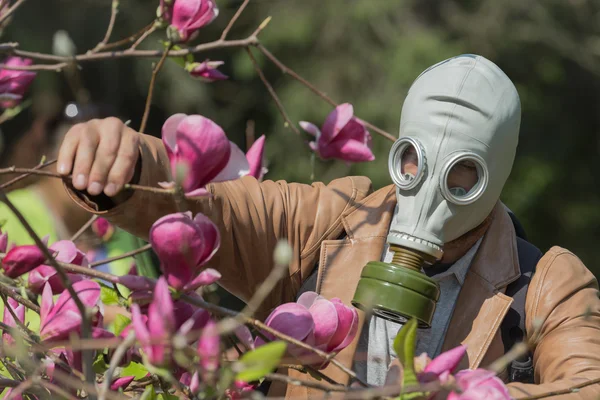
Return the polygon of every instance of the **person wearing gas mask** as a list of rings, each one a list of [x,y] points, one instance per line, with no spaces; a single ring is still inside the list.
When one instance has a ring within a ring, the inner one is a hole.
[[[500,375],[509,385],[511,395],[516,398],[565,390],[576,385],[585,386],[567,398],[599,398],[600,385],[584,383],[600,377],[600,304],[597,281],[579,259],[569,251],[555,246],[544,254],[527,242],[515,218],[498,199],[511,170],[518,140],[521,113],[519,96],[512,82],[496,65],[481,56],[463,55],[443,61],[425,70],[412,84],[402,110],[399,138],[390,151],[390,173],[395,184],[373,192],[368,177],[348,177],[311,185],[266,181],[261,183],[251,177],[206,186],[213,197],[189,203],[192,211],[207,214],[221,229],[221,247],[209,265],[222,271],[221,284],[240,299],[248,300],[274,267],[273,251],[278,240],[286,238],[294,250],[288,273],[267,297],[256,315],[263,319],[278,304],[295,301],[301,293],[311,290],[373,312],[360,314],[359,333],[352,344],[335,356],[342,364],[355,369],[361,378],[374,385],[384,384],[393,355],[392,340],[409,316],[419,319],[417,354],[425,350],[431,357],[463,343],[468,349],[462,368],[483,368],[506,353],[514,343],[523,339],[532,342],[531,353],[511,363]],[[161,140],[137,133],[116,119],[91,121],[73,128],[63,143],[58,162],[59,173],[75,177],[68,189],[75,201],[91,212],[97,212],[136,236],[146,237],[153,222],[165,214],[177,212],[172,198],[120,190],[127,181],[150,186],[169,180],[168,159]],[[284,387],[273,383],[268,394],[306,397],[321,396],[321,392],[294,386]],[[348,376],[331,364],[324,373],[340,383],[348,383]]]

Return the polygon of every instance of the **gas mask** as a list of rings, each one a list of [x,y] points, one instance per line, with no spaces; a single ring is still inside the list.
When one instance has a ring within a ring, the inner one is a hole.
[[[391,223],[387,241],[394,255],[391,263],[372,261],[364,267],[353,301],[354,305],[386,319],[402,323],[411,318],[416,318],[423,329],[430,326],[439,293],[439,285],[423,273],[422,269],[442,258],[444,244],[454,240],[480,225],[494,208],[512,168],[518,140],[520,120],[520,102],[516,88],[510,80],[495,64],[478,55],[461,55],[441,62],[427,69],[413,83],[403,104],[399,138],[391,148],[388,165],[390,174],[396,186],[397,211]],[[451,178],[461,168],[469,168],[476,171],[477,180],[467,188],[453,185]],[[416,167],[409,172],[404,169],[408,156]]]

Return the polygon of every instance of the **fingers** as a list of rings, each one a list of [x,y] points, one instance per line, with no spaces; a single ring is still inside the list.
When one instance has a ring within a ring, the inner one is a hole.
[[[109,196],[114,196],[132,179],[139,154],[139,134],[130,128],[126,127],[121,121],[115,118],[109,118],[101,120],[93,120],[86,123],[75,125],[66,135],[59,152],[57,171],[64,176],[72,173],[73,186],[78,190],[86,190],[91,195],[98,195],[103,192]]]
[[[121,138],[121,141],[117,156],[108,175],[108,183],[104,190],[105,194],[109,196],[114,196],[122,189],[125,184],[132,180],[139,154],[139,136],[136,132],[125,126],[125,131]]]
[[[85,130],[79,136],[79,140],[75,156],[72,174],[73,178],[73,186],[79,190],[85,190],[88,186],[88,179],[95,157],[96,152],[99,142],[99,135],[93,130]]]
[[[99,137],[100,139],[95,151],[94,160],[89,173],[89,178],[87,184],[87,190],[89,194],[94,196],[103,193],[109,173],[117,156],[120,147],[123,125],[118,119],[108,119],[101,121],[102,134]],[[74,179],[78,179],[76,175]],[[100,122],[98,120],[97,126]],[[79,156],[81,148],[78,153]]]

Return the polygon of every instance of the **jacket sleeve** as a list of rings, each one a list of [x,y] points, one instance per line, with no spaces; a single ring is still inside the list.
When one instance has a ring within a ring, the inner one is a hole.
[[[529,288],[526,303],[526,324],[529,340],[533,342],[534,365],[536,385],[515,383],[509,385],[510,394],[516,398],[554,394],[551,399],[600,399],[600,301],[598,295],[598,283],[592,274],[576,256],[564,249],[553,247],[539,262]],[[534,338],[537,325],[539,332],[538,340]]]
[[[264,313],[282,302],[292,301],[303,280],[314,266],[319,253],[318,248],[322,240],[335,239],[342,233],[342,214],[371,191],[371,181],[362,177],[351,177],[335,180],[327,186],[321,183],[309,185],[267,181],[261,183],[252,177],[244,177],[238,180],[210,184],[206,187],[213,196],[200,200],[187,200],[187,208],[194,213],[203,212],[219,227],[221,235],[221,247],[207,266],[219,270],[223,276],[219,283],[229,291],[243,300],[248,300],[274,267],[273,251],[279,239],[286,239],[293,249],[293,258],[289,268],[289,276],[282,280],[265,301],[260,311]],[[102,201],[94,201],[83,194],[70,190],[71,197],[79,204],[92,212],[103,215],[116,225],[136,236],[147,239],[151,225],[159,218],[167,214],[176,212],[178,208],[172,196],[136,190],[131,197],[122,203],[102,210]],[[158,182],[169,180],[168,159],[162,143],[159,139],[144,134],[141,146],[141,158],[140,185],[157,187]]]

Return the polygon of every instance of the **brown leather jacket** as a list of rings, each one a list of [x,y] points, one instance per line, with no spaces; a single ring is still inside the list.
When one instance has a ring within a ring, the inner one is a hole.
[[[327,298],[338,297],[349,306],[362,268],[368,261],[380,259],[395,204],[394,186],[389,186],[372,193],[370,179],[363,177],[348,177],[335,180],[328,185],[317,183],[310,185],[268,181],[260,183],[250,176],[238,180],[208,185],[212,199],[190,202],[192,211],[205,213],[221,228],[221,246],[210,266],[221,271],[223,286],[241,299],[248,299],[273,268],[273,251],[278,239],[287,238],[294,251],[287,275],[265,300],[258,314],[263,319],[277,305],[295,300],[297,291],[316,265],[318,269],[317,291]],[[509,385],[511,394],[518,398],[553,392],[564,393],[571,387],[600,379],[600,304],[597,281],[577,257],[565,249],[553,247],[541,258],[529,287],[526,302],[526,331],[531,334],[539,324],[540,338],[533,349],[536,385],[515,383]],[[514,228],[509,216],[499,202],[492,214],[492,220],[463,285],[443,346],[443,351],[465,343],[468,356],[462,368],[484,367],[504,354],[499,327],[513,300],[504,294],[507,285],[520,276]],[[153,221],[166,214],[176,212],[175,202],[169,197],[137,191],[127,201],[107,210],[102,210],[71,192],[73,199],[89,210],[103,215],[132,234],[146,238]],[[151,186],[168,179],[168,161],[161,141],[145,135],[141,145],[141,169],[140,184]],[[285,387],[273,384],[270,394],[281,395],[287,389],[287,397],[322,397],[322,392],[295,386]],[[597,399],[600,395],[600,384],[588,385],[573,393],[552,398]],[[339,361],[351,368],[359,336],[351,345],[337,355]],[[339,382],[348,382],[348,377],[331,363],[324,373]],[[290,375],[299,376],[292,369]],[[346,238],[338,240],[343,232]]]

